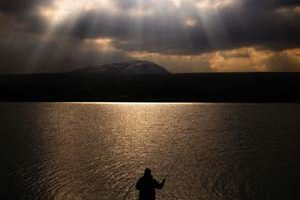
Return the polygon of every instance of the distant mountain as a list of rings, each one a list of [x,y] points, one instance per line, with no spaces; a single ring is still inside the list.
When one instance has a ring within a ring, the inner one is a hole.
[[[129,62],[117,63],[109,64],[101,66],[96,66],[84,68],[77,70],[73,71],[72,73],[88,74],[92,74],[97,75],[95,74],[103,75],[101,74],[108,75],[119,75],[123,76],[130,75],[167,75],[171,73],[166,70],[158,65],[148,61],[127,61]]]

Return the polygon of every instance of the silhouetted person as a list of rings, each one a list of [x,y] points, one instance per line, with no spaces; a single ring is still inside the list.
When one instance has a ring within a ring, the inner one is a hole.
[[[160,183],[152,177],[151,172],[152,171],[148,168],[146,168],[144,174],[144,176],[140,178],[136,184],[136,189],[140,191],[139,194],[139,200],[155,200],[155,194],[156,196],[155,189],[162,189],[164,185],[165,181],[165,179]]]

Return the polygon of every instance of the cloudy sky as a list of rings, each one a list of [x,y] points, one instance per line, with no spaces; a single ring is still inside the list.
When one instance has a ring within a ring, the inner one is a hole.
[[[26,73],[59,72],[67,71],[86,66],[90,66],[136,59],[149,60],[161,65],[172,72],[216,72],[273,71],[300,71],[300,0],[295,0],[0,0],[0,73]]]

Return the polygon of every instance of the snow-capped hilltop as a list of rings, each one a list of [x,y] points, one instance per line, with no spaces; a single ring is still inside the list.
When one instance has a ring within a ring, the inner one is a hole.
[[[160,66],[151,62],[147,61],[127,61],[129,62],[117,63],[109,64],[101,66],[90,67],[81,69],[74,71],[76,73],[100,74],[109,75],[167,75],[171,73],[167,71],[167,70]]]

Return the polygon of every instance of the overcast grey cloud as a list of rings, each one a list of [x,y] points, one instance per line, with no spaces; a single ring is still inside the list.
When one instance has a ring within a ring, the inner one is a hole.
[[[296,71],[299,67],[299,56],[296,52],[300,51],[300,2],[295,0],[177,0],[104,0],[100,1],[90,0],[12,0],[0,2],[0,49],[1,57],[0,72],[24,73],[29,72],[53,72],[70,70],[87,65],[97,65],[129,59],[147,59],[159,62],[174,71],[186,72],[195,70],[198,62],[199,66],[198,71],[214,71],[217,65],[221,70],[250,71]],[[260,63],[253,62],[256,66],[250,67],[249,60],[245,55],[245,48],[251,49],[263,57]],[[232,57],[220,56],[232,51],[237,51],[235,55],[243,55],[243,57],[236,56],[234,63]],[[236,65],[237,63],[241,64],[240,68]],[[168,62],[172,56],[173,61]],[[209,62],[211,67],[206,67]],[[270,52],[267,57],[266,51]],[[181,68],[178,64],[183,64]]]

